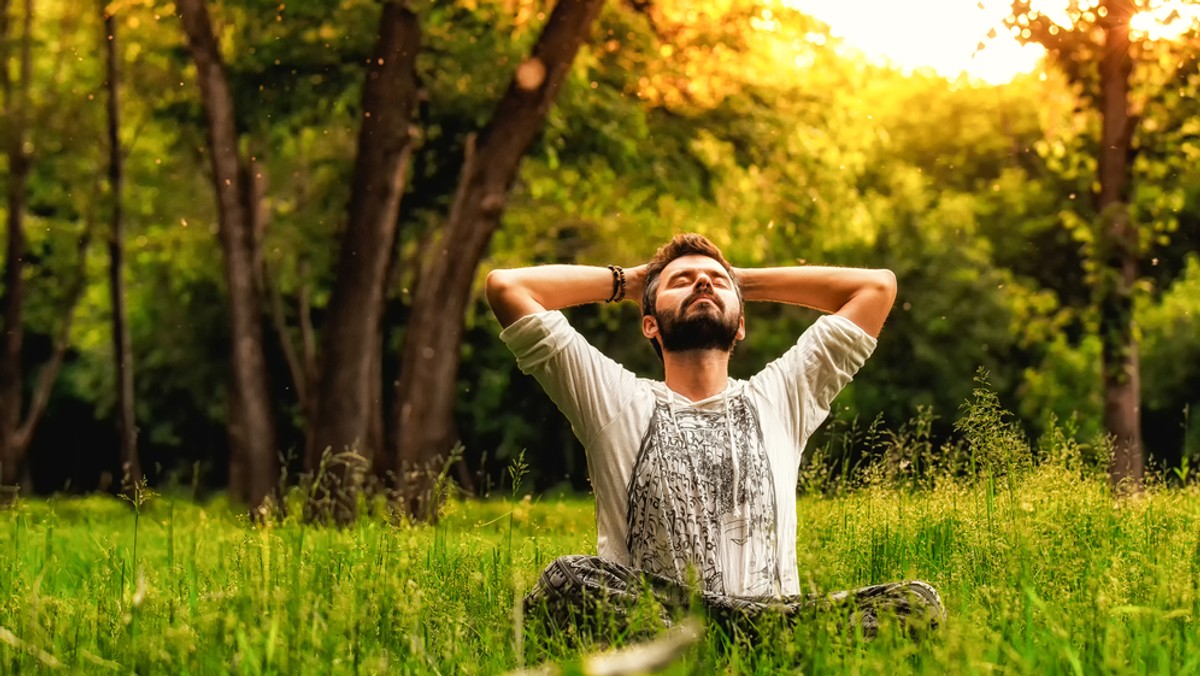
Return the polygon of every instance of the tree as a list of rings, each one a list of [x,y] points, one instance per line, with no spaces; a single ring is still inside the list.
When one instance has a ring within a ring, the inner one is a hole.
[[[354,497],[363,467],[382,450],[370,447],[372,413],[383,406],[378,393],[381,322],[399,214],[412,148],[409,122],[417,99],[418,85],[414,61],[419,51],[420,29],[417,15],[401,2],[387,2],[382,9],[378,42],[368,68],[362,94],[362,117],[346,228],[342,236],[335,281],[322,336],[319,375],[313,392],[314,416],[308,423],[307,467],[319,483],[313,506],[317,515],[345,523],[355,517]],[[328,457],[328,464],[322,467],[322,457]]]
[[[30,127],[33,120],[30,92],[33,75],[32,30],[34,13],[32,0],[24,0],[17,81],[13,83],[9,70],[9,3],[3,0],[0,4],[0,89],[4,97],[4,115],[7,137],[3,139],[8,162],[6,253],[4,263],[4,334],[0,356],[0,504],[11,503],[19,489],[30,443],[48,404],[53,386],[64,360],[74,313],[84,289],[84,264],[91,230],[85,227],[78,244],[79,268],[67,288],[61,323],[49,358],[39,371],[28,406],[24,401],[23,346],[25,334],[26,272],[28,250],[25,226],[27,186],[33,163]]]
[[[1109,478],[1117,488],[1140,488],[1145,462],[1140,416],[1141,400],[1139,359],[1133,324],[1133,289],[1137,276],[1139,244],[1137,231],[1129,215],[1130,157],[1131,139],[1135,122],[1129,111],[1129,82],[1131,70],[1129,27],[1133,12],[1132,3],[1125,0],[1102,0],[1099,23],[1103,33],[1103,49],[1100,64],[1100,80],[1102,129],[1098,165],[1099,190],[1097,208],[1101,218],[1100,246],[1102,270],[1098,288],[1104,393],[1104,422],[1115,446]]]
[[[604,0],[558,0],[529,56],[519,67],[487,124],[477,133],[467,137],[459,182],[440,239],[419,275],[401,361],[394,415],[397,427],[394,452],[408,512],[417,518],[432,516],[431,475],[441,467],[454,440],[452,416],[464,316],[476,270],[499,223],[522,159],[540,130],[585,37],[603,5]]]
[[[109,281],[112,317],[112,342],[116,388],[117,420],[123,481],[128,489],[143,480],[137,450],[137,435],[134,400],[134,372],[132,348],[125,301],[123,203],[124,173],[124,161],[120,135],[120,109],[119,86],[120,70],[116,11],[107,7],[107,0],[100,0],[105,35],[108,97],[107,106],[109,153],[109,178],[111,198],[108,246],[109,260]]]
[[[27,108],[32,66],[31,49],[32,1],[26,0],[21,40],[17,83],[11,82],[9,74],[9,6],[7,0],[0,7],[0,43],[4,49],[0,72],[5,100],[5,117],[7,132],[5,147],[9,169],[7,192],[8,211],[4,281],[5,304],[3,350],[0,363],[0,451],[0,487],[16,486],[27,445],[17,434],[20,427],[22,392],[21,358],[23,334],[25,239],[24,229],[25,193],[30,161],[27,151]]]
[[[1097,189],[1093,193],[1095,220],[1092,284],[1099,318],[1104,399],[1104,425],[1114,447],[1109,472],[1113,487],[1120,490],[1140,490],[1145,464],[1145,452],[1142,439],[1139,355],[1133,319],[1135,286],[1142,247],[1140,232],[1130,213],[1132,170],[1136,151],[1133,141],[1140,119],[1131,112],[1131,77],[1144,45],[1131,39],[1131,19],[1140,11],[1151,11],[1153,3],[1137,0],[1101,0],[1086,7],[1072,2],[1066,15],[1069,20],[1063,23],[1032,8],[1030,0],[1014,0],[1008,23],[1021,40],[1038,42],[1047,48],[1053,62],[1081,92],[1082,98],[1100,117],[1100,135],[1095,152]]]
[[[211,175],[217,198],[220,241],[223,253],[230,315],[231,373],[228,426],[231,450],[231,489],[235,495],[248,501],[253,513],[273,494],[279,472],[271,401],[268,393],[262,322],[260,310],[261,291],[256,270],[259,258],[256,224],[257,205],[253,203],[252,176],[239,150],[234,104],[225,68],[203,0],[179,0],[177,6],[192,58],[195,62],[205,116],[208,126]]]

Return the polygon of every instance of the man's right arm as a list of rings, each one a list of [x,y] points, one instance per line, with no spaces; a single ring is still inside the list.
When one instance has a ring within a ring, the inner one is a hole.
[[[502,326],[506,328],[524,316],[548,310],[557,310],[577,305],[606,301],[612,296],[614,274],[608,267],[573,265],[546,265],[526,268],[493,270],[486,279],[486,294],[490,307]],[[642,271],[644,266],[625,270],[626,289],[625,298],[640,303],[642,290]]]
[[[486,293],[493,312],[504,328],[500,337],[513,352],[522,371],[535,377],[570,422],[577,436],[585,445],[623,409],[635,389],[636,376],[599,352],[574,330],[560,313],[548,313],[535,318],[530,315],[591,302],[604,302],[613,295],[613,273],[609,268],[569,265],[548,265],[535,267],[493,271],[487,276]],[[640,271],[626,270],[626,298],[641,298]]]

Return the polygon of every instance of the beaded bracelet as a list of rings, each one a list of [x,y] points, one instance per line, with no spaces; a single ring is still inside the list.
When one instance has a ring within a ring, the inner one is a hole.
[[[613,290],[612,295],[608,298],[606,302],[619,302],[625,298],[626,284],[624,271],[622,267],[614,265],[609,265],[608,268],[613,272]]]

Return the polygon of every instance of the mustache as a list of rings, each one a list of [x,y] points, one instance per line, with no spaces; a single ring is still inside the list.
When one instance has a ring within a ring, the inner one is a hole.
[[[725,305],[721,298],[714,293],[708,288],[702,288],[702,289],[692,293],[684,301],[681,309],[686,310],[696,303],[703,299],[711,300],[723,313],[725,309]]]

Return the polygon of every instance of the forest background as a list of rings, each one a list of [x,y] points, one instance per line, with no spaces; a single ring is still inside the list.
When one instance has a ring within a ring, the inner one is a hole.
[[[89,6],[57,0],[3,0],[4,180],[6,187],[5,357],[0,379],[3,484],[28,493],[112,491],[139,475],[152,484],[223,490],[257,505],[277,487],[327,468],[342,488],[373,474],[408,496],[411,513],[424,509],[404,474],[444,469],[469,493],[481,495],[509,480],[507,469],[522,457],[532,486],[587,491],[586,460],[569,427],[532,379],[519,374],[479,291],[489,268],[556,262],[638,265],[676,231],[704,232],[739,266],[825,264],[891,268],[898,276],[900,295],[874,357],[837,401],[832,423],[812,447],[840,448],[842,463],[858,462],[854,435],[926,420],[935,446],[952,440],[954,418],[982,366],[993,388],[1032,438],[1057,422],[1098,453],[1105,447],[1102,292],[1108,263],[1098,170],[1102,118],[1097,105],[1100,57],[1085,48],[1103,23],[1098,3],[1071,4],[1081,40],[1039,71],[996,85],[876,64],[846,46],[821,22],[771,0],[544,2],[532,0],[218,2],[126,0]],[[1151,464],[1184,469],[1200,460],[1200,425],[1188,413],[1200,399],[1200,164],[1199,49],[1194,28],[1170,42],[1135,42],[1131,53],[1128,211],[1137,273],[1129,289],[1140,359],[1140,419]],[[660,377],[658,361],[638,330],[639,309],[629,304],[573,308],[567,316],[597,347],[643,376]],[[744,378],[786,349],[815,317],[803,308],[752,304],[732,372]],[[1015,12],[988,40],[1038,40],[1037,23]],[[258,358],[236,356],[256,340]]]

